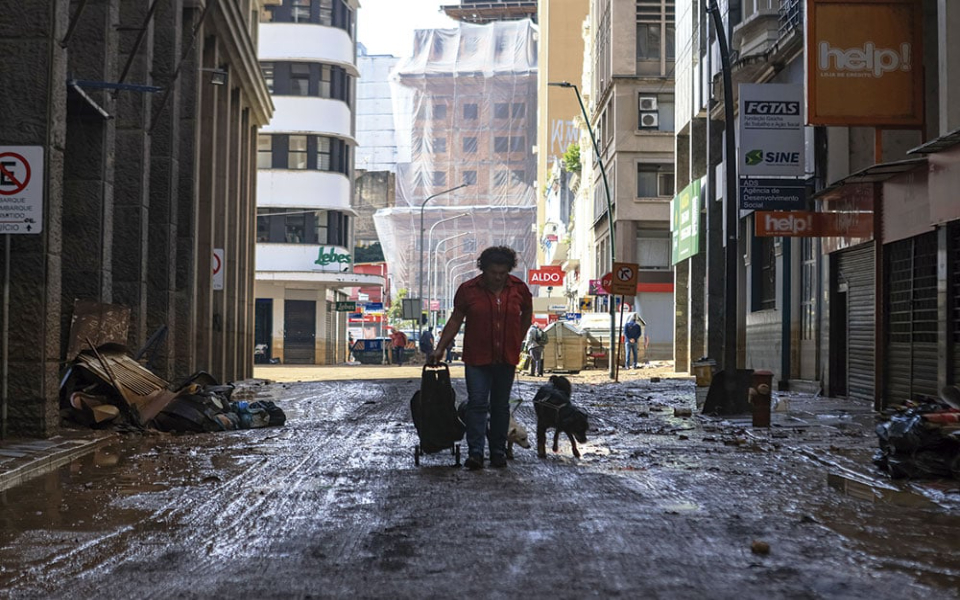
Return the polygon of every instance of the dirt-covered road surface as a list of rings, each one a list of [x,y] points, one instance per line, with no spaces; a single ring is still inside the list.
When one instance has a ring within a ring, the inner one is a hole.
[[[876,444],[870,408],[848,403],[819,416],[801,409],[810,398],[794,397],[789,418],[772,430],[754,430],[737,421],[675,416],[675,410],[694,407],[694,383],[683,378],[650,382],[641,371],[629,372],[618,385],[595,376],[574,378],[574,401],[590,412],[591,427],[581,460],[574,459],[565,439],[557,453],[538,460],[534,450],[519,449],[508,468],[473,472],[453,467],[450,453],[427,456],[418,468],[413,462],[414,433],[408,403],[419,382],[415,375],[390,379],[385,367],[322,382],[279,383],[257,387],[258,397],[274,399],[288,414],[285,427],[213,434],[122,436],[120,441],[46,476],[0,494],[0,595],[8,597],[101,598],[736,598],[956,598],[960,587],[960,502],[947,493],[936,503],[908,490],[879,502],[867,492],[844,493],[828,483],[828,474],[870,470],[869,455]],[[515,392],[526,401],[516,415],[533,433],[535,418],[529,401],[541,381],[523,377]],[[458,398],[466,398],[462,380],[457,379]]]

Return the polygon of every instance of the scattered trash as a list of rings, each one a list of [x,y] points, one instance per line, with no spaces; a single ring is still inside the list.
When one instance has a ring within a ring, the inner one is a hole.
[[[751,549],[752,553],[757,554],[765,555],[769,554],[770,550],[770,546],[767,542],[758,540],[754,540],[751,545]]]
[[[876,426],[880,449],[874,455],[875,464],[894,478],[949,478],[960,479],[960,410],[941,400],[928,396],[922,396],[916,401],[911,401],[883,410],[888,420]],[[949,397],[952,392],[945,390],[942,396]]]
[[[692,417],[692,409],[687,407],[674,407],[674,417]]]

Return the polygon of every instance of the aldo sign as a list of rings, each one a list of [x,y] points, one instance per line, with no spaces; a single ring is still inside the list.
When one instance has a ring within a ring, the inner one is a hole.
[[[530,269],[528,272],[528,285],[559,286],[563,284],[565,273],[560,268],[542,268],[540,269]]]

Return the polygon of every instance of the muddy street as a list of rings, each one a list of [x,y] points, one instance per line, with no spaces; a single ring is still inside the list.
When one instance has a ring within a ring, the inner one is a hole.
[[[268,384],[257,388],[257,397],[276,401],[288,414],[285,427],[198,435],[128,435],[48,475],[0,493],[0,587],[8,597],[276,598],[309,597],[414,598],[484,597],[765,598],[955,598],[960,588],[960,502],[951,494],[935,502],[904,487],[894,501],[878,502],[828,486],[828,474],[867,469],[876,440],[870,410],[847,407],[817,415],[802,412],[803,398],[795,397],[789,426],[757,431],[737,421],[675,416],[675,409],[694,407],[694,383],[684,379],[634,379],[617,384],[574,380],[574,401],[590,413],[591,427],[579,461],[562,438],[559,452],[538,460],[535,450],[518,448],[509,468],[472,471],[454,467],[449,452],[427,456],[415,467],[409,401],[420,381],[415,378]],[[541,381],[524,378],[515,389],[525,401],[516,414],[534,442],[535,416],[529,401]],[[467,397],[462,379],[455,380],[460,400]]]

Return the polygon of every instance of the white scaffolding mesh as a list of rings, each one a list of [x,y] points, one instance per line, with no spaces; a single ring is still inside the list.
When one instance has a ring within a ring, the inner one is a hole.
[[[408,288],[413,296],[418,293],[420,206],[432,195],[465,183],[467,187],[431,198],[424,211],[424,256],[434,253],[440,240],[459,233],[464,234],[440,247],[443,262],[463,256],[466,263],[486,246],[504,244],[515,248],[521,256],[521,269],[535,267],[534,233],[530,226],[536,222],[534,182],[537,168],[532,150],[536,137],[536,94],[537,56],[534,24],[528,20],[475,25],[462,23],[455,29],[417,30],[412,57],[402,60],[392,72],[391,83],[398,147],[396,208],[378,211],[373,219],[393,278],[392,289]],[[469,216],[437,222],[466,212]],[[436,224],[431,242],[427,233]],[[424,279],[424,298],[430,294]]]

